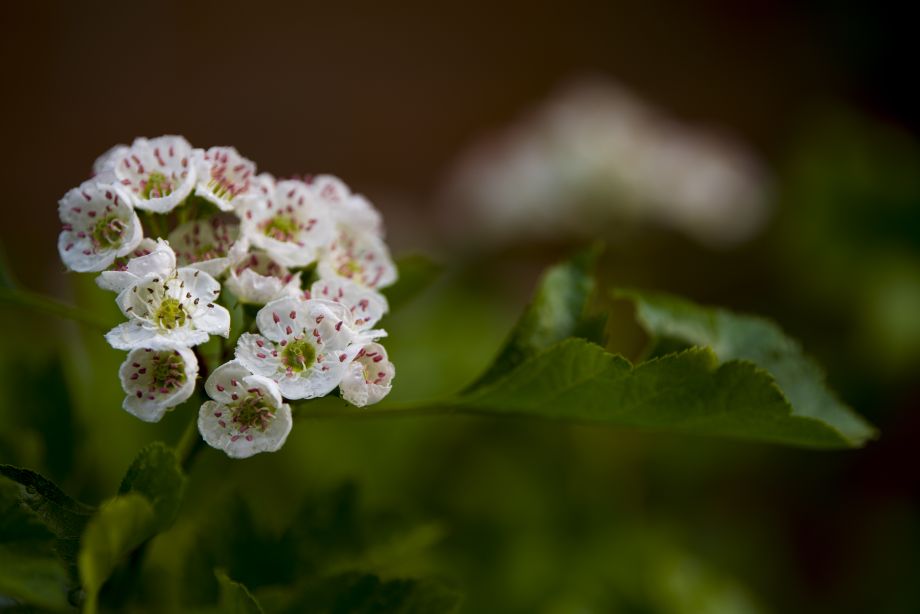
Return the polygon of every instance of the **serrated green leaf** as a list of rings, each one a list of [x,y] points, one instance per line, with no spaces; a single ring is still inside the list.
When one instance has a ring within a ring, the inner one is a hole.
[[[262,614],[263,610],[258,602],[244,585],[232,580],[221,570],[216,570],[215,574],[219,587],[219,600],[218,611],[227,614]]]
[[[702,307],[684,299],[657,293],[626,290],[617,292],[619,296],[632,300],[636,306],[638,320],[649,333],[656,337],[711,348],[721,362],[748,361],[770,373],[791,405],[791,415],[822,421],[838,431],[850,445],[859,446],[875,435],[874,429],[850,408],[838,400],[826,385],[824,373],[814,360],[805,355],[798,343],[784,334],[776,324],[762,318],[732,313],[723,309]]]
[[[706,435],[726,436],[819,448],[840,448],[855,445],[838,431],[817,419],[793,415],[792,409],[769,373],[748,362],[720,362],[714,352],[707,348],[694,348],[634,366],[624,359],[584,340],[570,338],[531,358],[491,385],[459,396],[443,405],[447,408],[470,413],[523,415]]]
[[[181,503],[186,480],[175,451],[161,442],[154,442],[141,450],[130,466],[119,488],[120,495],[132,492],[138,493],[146,497],[153,507],[156,518],[156,531],[160,532],[168,528],[174,521]]]
[[[493,382],[531,356],[568,337],[578,336],[582,329],[595,328],[596,322],[585,319],[585,311],[589,298],[595,287],[592,273],[601,249],[596,246],[582,251],[570,259],[547,270],[538,285],[534,297],[512,330],[502,349],[491,366],[470,388],[474,389]]]
[[[96,611],[99,592],[117,565],[132,551],[153,535],[157,525],[154,509],[145,496],[135,492],[115,497],[102,504],[96,514],[88,523],[84,532],[78,557],[78,566],[85,594],[85,611],[91,613]]]
[[[388,302],[391,311],[395,311],[411,301],[434,282],[442,271],[442,266],[434,262],[427,257],[420,254],[412,254],[399,258],[396,262],[398,273],[398,279],[396,283],[382,291]]]
[[[461,595],[438,581],[413,579],[383,580],[374,574],[346,573],[309,582],[298,591],[296,596],[284,607],[278,608],[280,612],[298,613],[307,611],[317,614],[367,614],[384,612],[396,614],[449,614],[457,611],[461,601]]]

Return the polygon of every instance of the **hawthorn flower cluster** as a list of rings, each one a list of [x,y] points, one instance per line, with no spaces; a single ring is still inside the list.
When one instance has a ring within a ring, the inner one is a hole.
[[[58,204],[63,228],[57,245],[64,264],[73,271],[98,273],[97,285],[117,294],[116,303],[126,319],[105,335],[112,347],[128,352],[119,374],[125,394],[124,409],[144,421],[155,422],[194,394],[202,357],[196,349],[213,336],[238,339],[234,348],[220,344],[225,362],[210,373],[203,387],[209,399],[201,405],[197,425],[204,441],[237,459],[281,448],[293,425],[288,400],[313,399],[338,391],[345,400],[359,407],[379,402],[389,391],[396,371],[380,341],[387,333],[375,327],[389,308],[380,290],[396,280],[397,273],[384,240],[381,216],[370,203],[333,176],[281,180],[257,171],[255,164],[230,147],[194,148],[181,136],[164,136],[115,147],[96,160],[93,177],[67,193]],[[242,334],[231,336],[231,307],[243,314]]]

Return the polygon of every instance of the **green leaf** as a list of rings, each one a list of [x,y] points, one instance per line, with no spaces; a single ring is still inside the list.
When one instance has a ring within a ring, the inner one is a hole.
[[[721,364],[714,352],[707,348],[695,348],[633,366],[623,358],[581,339],[568,339],[526,361],[495,383],[467,394],[463,394],[443,405],[449,410],[473,413],[523,415],[706,435],[726,436],[820,448],[837,448],[858,445],[818,419],[793,415],[791,407],[770,375],[752,363],[732,361]]]
[[[776,324],[758,317],[735,314],[723,309],[702,307],[689,301],[668,295],[631,290],[618,292],[619,296],[632,300],[636,306],[638,320],[650,335],[661,339],[678,341],[696,346],[709,347],[722,362],[747,361],[770,373],[790,404],[792,415],[821,421],[836,430],[850,445],[859,446],[875,435],[874,429],[856,413],[837,399],[825,384],[825,375],[816,362],[805,354],[798,343],[784,334]]]
[[[72,499],[53,483],[36,472],[7,465],[0,465],[0,474],[21,485],[20,500],[58,537],[64,539],[77,539],[81,534],[94,509]]]
[[[242,614],[262,614],[263,610],[257,601],[244,585],[232,580],[221,570],[216,570],[215,575],[217,579],[219,587],[219,600],[218,611],[223,613]]]
[[[539,283],[534,297],[516,324],[494,362],[484,374],[472,385],[471,389],[481,387],[494,381],[528,358],[566,338],[576,336],[594,323],[585,318],[586,306],[595,286],[592,272],[601,250],[597,245],[577,254],[569,260],[548,269]]]
[[[88,523],[82,539],[78,560],[79,571],[86,597],[85,611],[90,613],[95,612],[99,593],[103,585],[117,566],[126,556],[154,534],[157,523],[154,510],[147,498],[137,493],[131,493],[115,497],[102,504],[96,514]]]
[[[461,600],[460,594],[435,580],[401,579],[385,581],[373,574],[347,573],[311,581],[300,589],[296,597],[277,611],[295,613],[307,611],[317,614],[366,614],[382,612],[405,614],[449,614],[458,610]]]
[[[186,481],[186,477],[181,469],[176,452],[161,442],[155,442],[142,449],[130,466],[121,484],[118,494],[123,495],[132,492],[139,493],[146,497],[153,507],[156,519],[156,531],[160,532],[168,528],[174,521],[181,503]]]
[[[381,292],[386,296],[391,311],[395,311],[408,303],[433,283],[438,277],[442,270],[442,266],[420,254],[412,254],[401,257],[396,263],[399,276],[396,283]]]
[[[56,552],[56,537],[37,517],[32,511],[21,503],[17,487],[8,482],[0,483],[0,595],[15,599],[21,603],[54,610],[62,610],[68,608],[67,595],[72,583],[66,566]]]

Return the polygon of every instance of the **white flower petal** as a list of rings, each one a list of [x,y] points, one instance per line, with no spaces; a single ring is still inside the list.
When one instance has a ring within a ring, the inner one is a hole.
[[[325,299],[341,304],[347,308],[352,318],[352,325],[359,330],[367,329],[375,325],[388,310],[388,304],[386,298],[380,293],[343,278],[318,279],[310,288],[310,297],[316,299]]]
[[[249,193],[253,186],[253,181],[256,168],[254,163],[243,157],[232,147],[213,147],[207,150],[195,150],[194,156],[198,179],[195,192],[224,211],[232,211],[234,207],[234,200]]]
[[[208,379],[205,385],[206,391],[215,400],[204,403],[199,412],[198,427],[203,438],[210,446],[223,450],[232,458],[245,458],[260,452],[277,451],[283,444],[292,427],[290,407],[282,402],[280,390],[275,382],[267,378],[251,374],[239,361],[232,361],[217,368]]]
[[[353,194],[346,184],[336,177],[331,175],[319,175],[312,178],[309,186],[317,198],[327,205],[335,221],[347,228],[375,234],[382,237],[383,233],[383,225],[381,215],[371,203],[362,196]]]
[[[386,245],[379,237],[371,233],[341,228],[337,238],[332,242],[319,261],[317,270],[321,279],[345,278],[372,289],[382,288],[392,284],[397,278],[397,271]]]
[[[179,204],[191,193],[196,181],[196,175],[192,161],[192,148],[186,140],[179,136],[164,136],[151,139],[139,138],[135,140],[131,147],[115,151],[104,164],[110,166],[117,180],[131,195],[135,207],[159,213],[169,212]]]
[[[273,190],[267,194],[255,189],[249,196],[241,197],[236,209],[242,221],[242,232],[253,245],[264,250],[281,265],[292,267],[305,266],[315,261],[321,249],[332,239],[334,227],[328,211],[303,182],[294,180],[276,182]]]
[[[350,365],[339,386],[343,398],[354,405],[361,407],[379,402],[390,392],[395,374],[395,367],[388,359],[385,349],[380,344],[372,343],[364,347],[361,353]]]
[[[206,272],[215,277],[221,275],[230,263],[230,254],[239,236],[239,223],[234,219],[226,218],[222,215],[214,215],[207,219],[195,220],[180,225],[169,234],[169,242],[176,251],[177,260],[181,266],[190,266]]]
[[[136,214],[130,206],[127,194],[119,187],[90,180],[71,190],[59,202],[59,216],[64,226],[57,244],[62,261],[71,269],[80,272],[92,272],[104,270],[114,262],[116,257],[130,253],[139,244],[143,237],[140,222]]]
[[[158,238],[155,243],[152,239],[144,239],[129,256],[129,260],[116,270],[103,271],[96,279],[97,285],[103,289],[120,292],[148,275],[154,274],[167,277],[176,268],[176,256],[166,241]],[[120,261],[116,260],[115,264],[117,268]]]
[[[123,404],[125,410],[143,420],[149,422],[158,422],[167,411],[188,399],[194,391],[198,369],[198,363],[193,352],[183,346],[156,351],[149,348],[139,348],[131,351],[119,371],[122,386],[127,395]]]

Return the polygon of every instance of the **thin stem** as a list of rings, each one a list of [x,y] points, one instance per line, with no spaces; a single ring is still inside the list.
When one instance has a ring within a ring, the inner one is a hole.
[[[192,463],[204,446],[204,442],[199,433],[197,425],[197,412],[193,412],[193,418],[189,423],[186,428],[176,447],[182,470],[187,474],[191,467]]]
[[[108,332],[112,325],[108,322],[76,307],[46,296],[23,289],[0,287],[0,301],[27,309],[33,309],[43,313],[71,320],[92,328]]]

